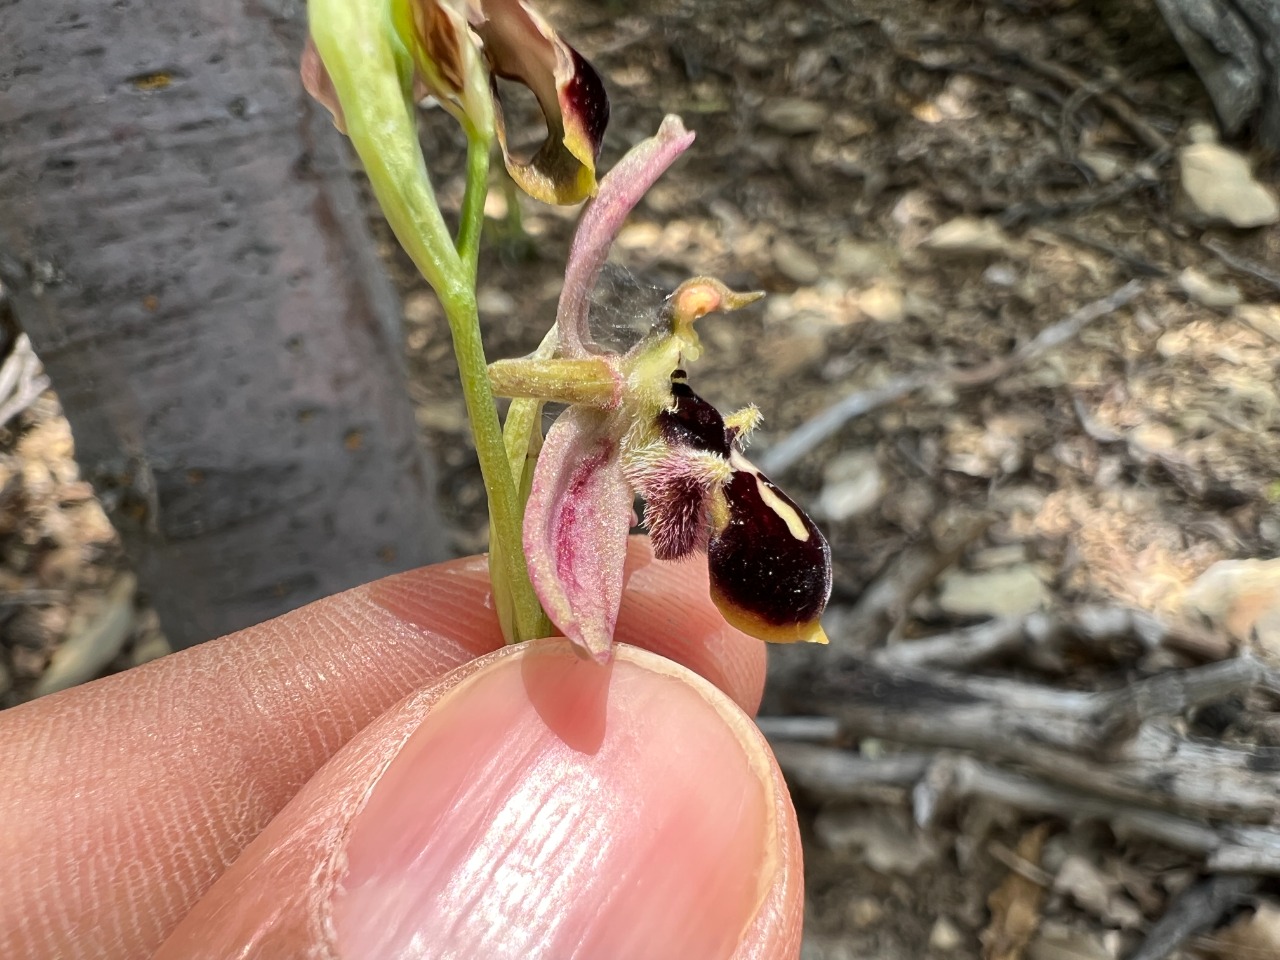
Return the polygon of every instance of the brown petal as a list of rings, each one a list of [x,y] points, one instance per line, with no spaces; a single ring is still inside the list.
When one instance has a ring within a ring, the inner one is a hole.
[[[685,446],[716,454],[728,461],[731,451],[731,441],[723,417],[715,407],[696,394],[683,379],[684,370],[675,370],[671,386],[673,405],[659,414],[658,425],[664,439],[668,444]]]
[[[413,94],[415,101],[428,94],[462,123],[473,125],[489,134],[492,127],[492,111],[488,72],[481,64],[478,41],[472,33],[465,13],[471,7],[462,0],[398,0],[391,5],[392,23],[410,53],[415,67]]]
[[[416,65],[437,99],[443,100],[451,96],[460,96],[466,81],[462,43],[469,41],[464,38],[467,28],[460,15],[437,0],[410,0],[409,7],[413,23],[414,57]]]
[[[549,135],[531,159],[520,162],[510,154],[500,105],[496,112],[497,130],[508,172],[527,193],[544,202],[562,204],[578,203],[596,192],[595,165],[609,116],[609,104],[602,80],[590,63],[560,38],[550,24],[520,0],[478,0],[479,18],[473,25],[482,40],[491,69],[497,76],[522,83],[535,94],[546,120]]]

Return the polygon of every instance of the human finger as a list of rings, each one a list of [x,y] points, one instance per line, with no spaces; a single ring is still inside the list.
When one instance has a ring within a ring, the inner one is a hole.
[[[553,639],[505,649],[464,667],[383,715],[333,758],[220,878],[163,945],[156,959],[238,956],[375,958],[486,957],[791,957],[798,952],[802,894],[798,832],[784,783],[764,740],[746,715],[714,686],[665,658],[627,646],[605,667],[577,656],[566,642]]]
[[[0,790],[0,863],[0,957],[137,956],[153,948],[225,868],[329,757],[373,718],[413,690],[501,644],[483,558],[472,558],[402,574],[316,603],[284,617],[116,676],[0,713],[5,772]],[[680,616],[649,633],[655,643],[714,679],[749,709],[758,699],[764,673],[761,645],[724,625],[687,567],[654,562],[643,537],[631,544],[632,588],[628,590],[619,626],[620,637],[640,638],[657,614],[647,598],[658,593]]]

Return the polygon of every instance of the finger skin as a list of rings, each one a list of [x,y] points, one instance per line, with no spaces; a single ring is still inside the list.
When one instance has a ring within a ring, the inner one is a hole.
[[[407,694],[501,643],[482,558],[472,558],[399,575],[308,606],[284,617],[103,680],[0,713],[4,773],[0,787],[0,957],[133,957],[149,954],[221,873],[311,776],[358,731]],[[618,634],[639,639],[652,616],[629,605],[656,592],[684,611],[677,625],[663,624],[688,639],[664,643],[750,709],[759,701],[764,662],[761,644],[726,627],[687,568],[652,561],[645,540],[635,540],[628,560],[637,589],[628,590]]]
[[[554,639],[503,649],[455,672],[384,714],[337,754],[250,846],[176,929],[156,959],[230,957],[431,957],[612,958],[777,958],[797,956],[803,900],[798,831],[784,782],[756,726],[715,687],[667,659],[624,646],[608,668],[574,655],[566,641]]]

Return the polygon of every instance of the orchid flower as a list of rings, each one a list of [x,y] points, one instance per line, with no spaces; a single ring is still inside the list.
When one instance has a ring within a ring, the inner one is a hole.
[[[412,88],[414,100],[430,95],[469,131],[487,140],[496,132],[509,174],[530,196],[548,203],[573,204],[596,193],[595,166],[610,113],[603,82],[594,68],[534,10],[520,0],[389,0],[390,18],[397,36],[409,54],[413,67]],[[535,95],[547,125],[547,136],[531,158],[520,160],[509,150],[496,77],[523,83]],[[315,40],[309,37],[303,56],[302,77],[307,90],[331,111],[336,126],[346,133],[347,123],[343,105]]]
[[[701,352],[694,321],[711,311],[739,309],[760,295],[734,293],[717,280],[699,277],[684,283],[671,297],[652,332],[624,355],[605,353],[591,341],[588,300],[615,234],[640,197],[694,139],[677,118],[667,117],[656,136],[638,145],[597,185],[595,163],[610,110],[597,72],[522,0],[309,0],[310,39],[303,56],[303,82],[351,139],[394,233],[440,298],[450,325],[471,426],[491,508],[490,567],[494,601],[505,634],[511,641],[547,635],[553,624],[594,658],[608,660],[623,586],[623,564],[635,493],[642,494],[656,557],[675,561],[705,550],[713,600],[730,623],[767,641],[826,640],[818,621],[830,594],[830,549],[812,521],[745,458],[742,448],[760,416],[753,406],[724,417],[690,388],[683,368]],[[564,204],[595,197],[585,210],[570,254],[555,325],[535,355],[485,366],[475,296],[478,244],[490,146],[496,137],[513,180],[537,199]],[[436,202],[417,137],[414,104],[429,95],[460,122],[468,141],[467,181],[456,239],[451,236]],[[548,134],[531,158],[518,159],[509,148],[496,79],[522,82],[534,93],[544,114]],[[542,441],[539,413],[546,400],[570,404]],[[514,398],[499,431],[494,393]]]
[[[655,557],[676,561],[706,550],[712,600],[730,624],[766,641],[827,641],[819,622],[831,589],[830,552],[824,537],[805,513],[745,458],[743,448],[760,415],[753,406],[724,417],[689,387],[684,367],[702,352],[694,322],[711,311],[739,309],[762,295],[734,293],[717,280],[700,276],[683,283],[668,300],[652,332],[623,355],[604,353],[590,340],[587,302],[613,239],[626,216],[657,177],[689,146],[693,138],[676,117],[667,117],[656,136],[638,145],[603,178],[598,195],[584,211],[570,254],[553,334],[533,357],[495,362],[488,369],[495,393],[537,404],[549,400],[570,404],[551,427],[533,468],[523,527],[523,546],[534,591],[555,626],[597,660],[608,661],[623,587],[623,566],[635,492],[643,496]],[[514,405],[508,417],[508,454],[519,452],[511,430],[514,417],[520,431],[537,418]]]

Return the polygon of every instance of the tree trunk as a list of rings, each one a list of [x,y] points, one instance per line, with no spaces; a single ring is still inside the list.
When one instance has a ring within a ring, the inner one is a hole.
[[[1159,9],[1205,85],[1227,135],[1237,135],[1249,120],[1254,121],[1259,142],[1272,150],[1280,149],[1280,4],[1275,0],[1156,0]]]
[[[182,647],[257,622],[334,591],[445,556],[445,543],[404,382],[397,299],[375,255],[338,135],[301,89],[296,66],[304,31],[300,6],[289,16],[258,3],[130,0],[82,5],[0,0],[0,274],[71,421],[80,465],[102,497],[173,644]]]

